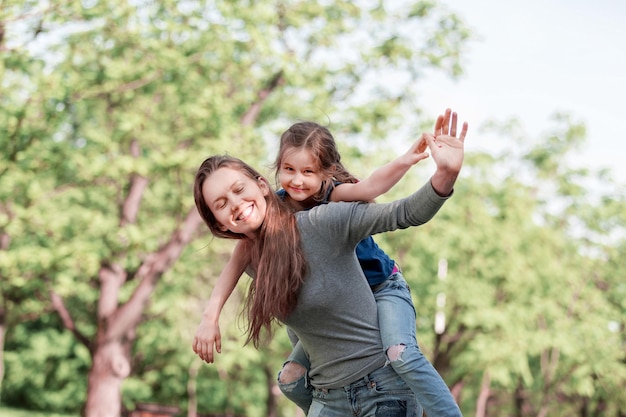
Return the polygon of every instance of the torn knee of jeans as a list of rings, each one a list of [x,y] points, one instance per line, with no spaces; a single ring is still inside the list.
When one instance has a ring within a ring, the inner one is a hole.
[[[390,362],[392,362],[397,361],[402,359],[402,354],[405,350],[406,349],[406,345],[402,344],[396,344],[398,345],[393,345],[388,348],[387,351],[387,355]]]
[[[301,365],[297,363],[291,362],[287,362],[283,367],[280,373],[279,378],[279,382],[282,384],[289,384],[297,381],[303,377],[306,372],[306,368]]]

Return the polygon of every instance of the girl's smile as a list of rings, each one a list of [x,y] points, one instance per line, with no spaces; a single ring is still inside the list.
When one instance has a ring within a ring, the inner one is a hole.
[[[294,201],[301,202],[307,200],[316,195],[319,191],[323,181],[318,165],[310,150],[302,148],[295,148],[285,152],[282,162],[279,168],[279,178],[281,186],[289,195]]]

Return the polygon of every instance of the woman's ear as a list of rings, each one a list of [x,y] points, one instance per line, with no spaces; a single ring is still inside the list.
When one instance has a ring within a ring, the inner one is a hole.
[[[264,177],[258,177],[257,180],[259,184],[259,188],[260,188],[264,196],[267,196],[270,192],[270,187],[267,181]]]

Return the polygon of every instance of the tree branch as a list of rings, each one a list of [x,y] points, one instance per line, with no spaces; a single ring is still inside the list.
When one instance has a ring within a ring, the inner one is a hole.
[[[282,70],[277,73],[272,78],[265,88],[261,89],[257,95],[258,99],[254,102],[252,104],[246,113],[241,117],[240,122],[243,126],[248,126],[252,125],[257,118],[263,104],[274,90],[285,82]]]
[[[488,371],[484,371],[483,377],[479,394],[477,401],[476,408],[475,417],[485,417],[487,412],[487,404],[491,393],[490,390],[490,376]]]
[[[71,331],[80,343],[81,342],[92,353],[92,347],[89,339],[82,333],[77,329],[74,322],[61,297],[54,291],[50,289],[50,296],[52,303],[54,309],[60,317],[65,328]]]
[[[100,282],[100,296],[98,302],[98,320],[109,320],[118,307],[118,299],[119,291],[126,279],[126,271],[118,264],[111,264],[103,263],[100,268],[98,275]]]
[[[191,240],[203,222],[195,207],[187,215],[180,227],[172,233],[168,241],[156,251],[147,256],[137,271],[135,278],[141,281],[128,301],[115,311],[109,323],[107,338],[113,338],[121,335],[139,323],[143,311],[159,279],[177,260],[185,247]]]
[[[132,174],[130,182],[130,188],[127,196],[122,206],[121,213],[120,226],[122,227],[128,224],[132,224],[136,222],[137,216],[140,206],[143,193],[148,184],[148,179],[138,174]],[[131,143],[130,150],[131,156],[137,158],[140,153],[139,145],[137,140],[133,139]]]
[[[73,95],[73,100],[78,101],[88,98],[101,98],[113,92],[120,93],[132,90],[138,89],[159,79],[162,75],[162,71],[158,70],[151,76],[121,84],[115,87],[110,88],[106,85],[96,88],[92,91],[88,91],[82,94],[77,94]]]

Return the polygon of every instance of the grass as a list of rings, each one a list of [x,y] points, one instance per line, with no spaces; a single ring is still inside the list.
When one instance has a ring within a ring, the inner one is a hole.
[[[10,408],[0,406],[0,416],[5,417],[76,417],[75,415],[67,414],[50,413],[33,411],[29,410]]]

